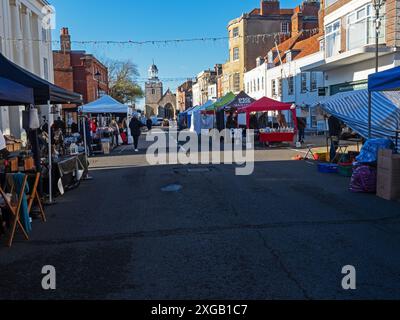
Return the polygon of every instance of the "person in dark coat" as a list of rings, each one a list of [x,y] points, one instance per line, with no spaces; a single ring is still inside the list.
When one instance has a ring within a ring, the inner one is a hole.
[[[227,129],[236,129],[237,127],[237,122],[233,114],[234,113],[230,113],[230,114],[227,119],[226,126]]]
[[[146,122],[146,125],[149,132],[150,130],[151,132],[153,123],[152,121],[149,117]]]
[[[298,127],[299,135],[299,140],[297,140],[301,143],[304,143],[305,135],[305,130],[307,126],[307,122],[306,119],[302,118],[297,118]]]
[[[144,126],[141,121],[140,122],[137,116],[134,116],[130,122],[129,127],[131,132],[132,138],[133,136],[135,152],[139,152],[138,147],[139,140],[141,133],[141,128]]]

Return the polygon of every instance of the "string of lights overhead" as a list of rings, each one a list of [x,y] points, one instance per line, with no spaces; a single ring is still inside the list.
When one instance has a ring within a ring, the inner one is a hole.
[[[203,37],[195,38],[177,39],[155,40],[136,41],[134,40],[124,40],[120,41],[116,40],[72,40],[71,43],[78,45],[92,45],[115,46],[133,46],[156,45],[161,45],[180,44],[198,42],[216,42],[230,40],[233,37],[226,36],[224,37]],[[275,33],[267,33],[252,35],[240,35],[235,38],[243,38],[247,41],[260,42],[266,42],[270,38],[275,38],[278,40],[289,37],[291,36],[291,32],[277,32]],[[58,40],[27,39],[21,38],[0,38],[4,41],[19,42],[40,42],[51,43],[54,45],[60,45],[62,41]],[[304,34],[316,34],[320,31],[317,27],[316,29],[309,29],[301,31]]]

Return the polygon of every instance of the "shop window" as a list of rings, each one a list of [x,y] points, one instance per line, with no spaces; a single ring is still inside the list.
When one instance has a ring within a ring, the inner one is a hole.
[[[307,74],[305,73],[301,73],[301,93],[306,93],[308,91],[307,84]]]
[[[239,37],[239,29],[237,26],[235,29],[234,27],[232,34],[233,32],[233,38],[235,38]]]
[[[294,77],[292,76],[288,78],[288,95],[293,95],[294,93]]]
[[[310,77],[310,91],[316,91],[317,89],[317,73],[315,72],[311,72]]]
[[[239,92],[240,90],[240,75],[239,73],[235,73],[234,76],[234,90],[235,92]]]
[[[340,20],[338,20],[333,23],[329,24],[326,28],[326,37],[325,35],[326,43],[326,55],[327,57],[331,57],[336,55],[340,53],[341,49],[341,24]]]
[[[275,79],[271,81],[271,85],[272,91],[271,93],[274,98],[277,94],[276,89],[276,83]]]
[[[233,61],[238,61],[240,57],[239,52],[239,48],[234,48],[233,51]]]

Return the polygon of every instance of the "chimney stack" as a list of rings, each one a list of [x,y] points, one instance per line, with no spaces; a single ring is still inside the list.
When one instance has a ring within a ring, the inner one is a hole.
[[[61,47],[61,51],[68,52],[72,51],[71,50],[71,37],[70,37],[68,28],[65,28],[65,27],[61,29],[60,41]]]
[[[269,15],[280,14],[280,1],[278,0],[261,0],[260,9],[260,15],[265,16]]]

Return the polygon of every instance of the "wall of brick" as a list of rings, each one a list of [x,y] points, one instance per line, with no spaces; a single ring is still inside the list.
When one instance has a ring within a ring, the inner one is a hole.
[[[399,17],[400,11],[400,0],[387,0],[386,3],[386,42],[388,46],[400,46],[400,15]]]

